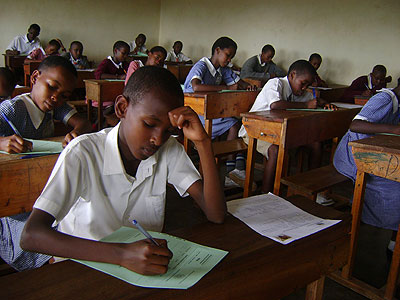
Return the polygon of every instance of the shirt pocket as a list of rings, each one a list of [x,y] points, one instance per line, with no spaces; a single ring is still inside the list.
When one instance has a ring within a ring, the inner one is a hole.
[[[165,215],[165,200],[166,192],[161,193],[163,194],[150,196],[145,197],[146,205],[146,216],[147,214],[146,223],[147,227],[151,230],[157,231],[161,231],[163,227]]]

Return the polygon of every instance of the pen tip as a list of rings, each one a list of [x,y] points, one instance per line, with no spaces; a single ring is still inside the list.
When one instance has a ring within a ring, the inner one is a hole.
[[[131,222],[135,225],[138,223],[136,222],[138,221],[134,220]]]

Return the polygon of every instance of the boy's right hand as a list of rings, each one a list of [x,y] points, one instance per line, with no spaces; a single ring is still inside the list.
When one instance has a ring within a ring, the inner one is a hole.
[[[9,153],[16,153],[27,152],[32,150],[33,146],[32,142],[25,140],[21,137],[17,135],[14,134],[14,135],[6,137],[2,137],[0,140],[0,150],[5,151]]]
[[[145,275],[157,275],[166,273],[168,269],[169,262],[173,255],[171,251],[168,249],[166,240],[159,239],[155,239],[161,246],[157,246],[153,244],[148,240],[142,240],[135,242],[127,244],[122,244],[123,250],[123,255],[121,263],[121,266],[140,274]]]
[[[364,96],[365,96],[369,97],[373,95],[373,94],[372,90],[368,89],[369,90],[365,90],[364,93],[363,91],[361,95]]]
[[[318,105],[317,99],[313,98],[315,99],[310,100],[306,102],[305,101],[306,107],[306,108],[313,109],[317,108],[317,103]]]

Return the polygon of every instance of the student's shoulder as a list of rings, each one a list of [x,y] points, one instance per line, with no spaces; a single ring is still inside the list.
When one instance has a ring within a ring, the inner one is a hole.
[[[355,84],[360,84],[367,83],[368,81],[368,76],[366,75],[362,75],[364,76],[360,76],[353,80],[352,85]]]
[[[255,55],[253,56],[252,56],[245,61],[245,65],[247,62],[247,64],[257,62],[257,56],[259,55]]]
[[[72,155],[85,158],[86,157],[91,157],[95,153],[100,153],[104,152],[105,144],[108,134],[113,128],[108,128],[98,132],[80,135],[72,140],[62,152],[66,152],[65,155]]]
[[[178,142],[175,137],[171,136],[170,137],[170,138],[165,142],[160,150],[160,155],[164,156],[169,160],[176,156],[178,156],[183,152],[185,152],[183,145]]]

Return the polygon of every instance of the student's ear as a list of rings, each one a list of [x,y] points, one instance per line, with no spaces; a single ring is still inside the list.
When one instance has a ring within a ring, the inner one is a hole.
[[[294,70],[292,71],[288,74],[288,78],[291,80],[293,80],[296,76],[296,71]]]
[[[116,100],[115,105],[115,112],[116,116],[120,119],[125,118],[129,104],[129,101],[123,95],[119,95]]]
[[[221,50],[221,49],[222,48],[219,47],[215,48],[215,49],[214,53],[217,54],[219,54]]]
[[[36,82],[41,73],[40,72],[39,70],[35,70],[30,77],[31,86],[35,85]]]

